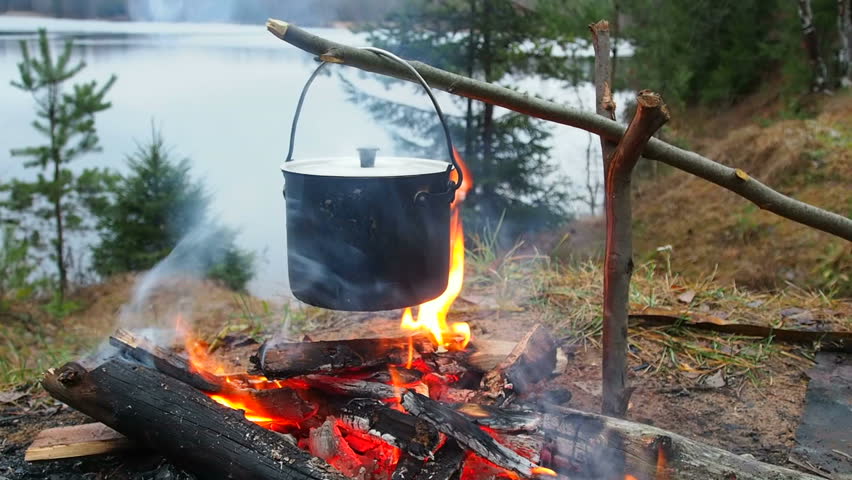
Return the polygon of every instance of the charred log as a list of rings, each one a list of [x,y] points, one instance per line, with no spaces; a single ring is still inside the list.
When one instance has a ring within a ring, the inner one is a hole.
[[[453,405],[453,408],[464,415],[470,420],[478,425],[488,427],[496,431],[508,433],[527,432],[536,432],[540,427],[542,418],[540,414],[531,410],[521,409],[509,409],[472,403],[457,405]]]
[[[542,454],[542,465],[555,469],[561,474],[592,478],[623,478],[628,473],[639,480],[670,478],[689,480],[695,479],[782,480],[816,480],[818,477],[762,462],[742,456],[654,427],[625,420],[554,406],[558,414],[545,414],[541,423],[546,445]]]
[[[454,440],[450,439],[438,450],[433,459],[425,462],[409,456],[404,456],[399,462],[391,480],[449,480],[457,477],[462,467],[467,452]]]
[[[463,446],[499,466],[516,472],[527,477],[532,476],[537,466],[529,460],[501,444],[460,413],[440,403],[408,390],[402,397],[402,405],[410,413],[429,422],[437,429]]]
[[[155,369],[162,373],[205,392],[217,393],[223,390],[224,386],[221,380],[210,373],[193,369],[187,360],[173,352],[158,346],[143,337],[125,329],[118,329],[109,339],[110,344],[118,349],[125,356],[142,364]]]
[[[335,377],[322,375],[308,375],[299,379],[306,381],[308,386],[329,394],[355,398],[365,398],[381,400],[396,398],[402,394],[403,389],[382,383],[351,379],[343,379]]]
[[[411,337],[389,338],[370,338],[309,342],[265,342],[251,359],[257,371],[269,378],[284,378],[315,373],[328,373],[368,368],[386,364],[406,364],[410,344],[417,353],[429,353],[435,350],[431,341],[427,335],[416,335]]]
[[[344,480],[343,476],[325,463],[283,440],[278,434],[246,420],[243,413],[221,406],[194,388],[157,371],[116,358],[89,371],[74,362],[57,369],[48,371],[42,383],[45,389],[55,398],[111,427],[139,444],[155,448],[175,463],[204,474],[205,478],[303,479]]]
[[[438,445],[439,437],[437,430],[427,422],[389,407],[386,403],[380,401],[367,399],[353,399],[341,408],[339,417],[345,425],[355,430],[370,434],[402,450],[415,458],[422,460],[427,458]]]

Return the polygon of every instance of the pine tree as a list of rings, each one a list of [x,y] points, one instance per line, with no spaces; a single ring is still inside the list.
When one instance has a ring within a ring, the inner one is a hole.
[[[406,2],[383,22],[367,27],[370,44],[390,50],[404,57],[420,60],[440,68],[489,82],[511,85],[514,78],[533,75],[576,83],[582,76],[582,65],[554,52],[570,50],[579,36],[586,37],[585,25],[570,24],[569,18],[576,18],[577,9],[588,10],[589,1],[540,0],[533,9],[511,0],[452,0],[442,1],[418,0]],[[555,171],[556,165],[550,155],[550,130],[545,122],[514,112],[497,112],[493,105],[453,97],[464,114],[447,119],[463,158],[472,169],[476,189],[468,194],[466,211],[475,213],[468,221],[494,221],[504,214],[509,224],[526,227],[547,225],[566,219],[567,191],[564,186],[547,181]],[[346,89],[352,100],[366,106],[373,116],[393,127],[396,140],[407,152],[444,159],[443,134],[432,111],[389,102],[363,93],[349,84]]]
[[[28,43],[22,40],[20,46],[23,59],[18,65],[19,79],[11,82],[12,86],[34,95],[37,117],[32,126],[46,138],[46,144],[11,150],[12,155],[26,158],[23,166],[40,170],[35,181],[14,180],[2,188],[8,193],[3,203],[10,210],[20,215],[33,215],[38,219],[52,224],[52,233],[34,235],[38,245],[48,249],[58,272],[58,299],[60,303],[64,301],[68,285],[68,233],[89,229],[86,208],[104,202],[105,187],[113,180],[109,171],[98,169],[87,169],[78,174],[67,167],[72,161],[86,154],[101,151],[95,125],[95,114],[109,108],[111,104],[104,99],[117,78],[113,75],[101,86],[95,81],[73,85],[69,92],[66,83],[86,67],[83,61],[71,63],[73,45],[70,40],[65,43],[61,55],[54,59],[45,29],[40,29],[38,37],[38,56],[31,56]]]
[[[129,174],[121,177],[113,189],[115,201],[98,210],[101,242],[93,248],[93,265],[96,272],[103,276],[130,271],[148,270],[171,253],[184,237],[193,236],[193,246],[188,253],[198,268],[209,277],[219,279],[233,289],[242,290],[253,275],[254,255],[236,248],[234,231],[211,223],[209,212],[210,199],[201,183],[192,180],[189,159],[173,160],[161,135],[153,129],[150,142],[137,146],[137,150],[128,157]]]

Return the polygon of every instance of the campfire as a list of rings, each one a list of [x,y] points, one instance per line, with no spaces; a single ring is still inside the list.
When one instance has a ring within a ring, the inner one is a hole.
[[[173,433],[152,427],[161,423],[192,423],[175,442],[184,449],[191,435],[200,440],[196,447],[210,450],[202,453],[194,449],[181,461],[204,472],[212,467],[202,460],[217,457],[228,459],[227,476],[239,478],[264,478],[260,472],[284,461],[286,469],[311,478],[337,478],[336,471],[351,479],[464,478],[526,478],[557,475],[551,467],[559,463],[559,454],[545,446],[541,413],[520,403],[511,409],[507,406],[537,382],[550,376],[555,367],[556,345],[544,328],[536,326],[501,363],[488,365],[475,359],[488,352],[471,341],[471,327],[465,322],[447,323],[447,314],[462,289],[464,274],[464,238],[460,208],[473,178],[455,151],[465,178],[451,205],[450,242],[451,261],[447,288],[441,295],[414,308],[404,308],[397,333],[390,337],[298,342],[268,339],[251,356],[252,368],[240,371],[210,353],[208,344],[195,337],[179,315],[175,320],[176,335],[183,339],[185,356],[156,345],[138,333],[120,329],[109,340],[121,354],[93,369],[74,362],[48,374],[44,385],[54,396],[127,434],[141,428],[167,455],[176,453],[168,446]],[[149,384],[141,405],[130,404],[120,391]],[[229,443],[236,440],[252,451],[235,458],[239,448]],[[84,402],[78,395],[81,388],[89,393]],[[178,393],[180,406],[167,397]],[[238,441],[243,436],[251,442]]]
[[[249,373],[228,374],[228,367],[207,354],[208,345],[192,336],[179,319],[177,328],[184,338],[190,372],[212,379],[223,388],[205,392],[216,403],[243,413],[246,420],[286,436],[296,446],[323,460],[349,478],[370,479],[436,478],[433,470],[448,478],[460,473],[462,479],[555,476],[555,471],[540,465],[540,446],[522,437],[510,436],[528,428],[532,411],[504,413],[484,407],[503,394],[502,387],[511,386],[503,375],[490,392],[470,389],[480,384],[482,373],[467,363],[471,329],[466,322],[447,323],[447,314],[462,289],[464,273],[464,233],[459,209],[473,178],[458,154],[454,152],[466,178],[451,206],[450,242],[451,262],[447,288],[441,296],[416,307],[416,318],[411,308],[405,308],[400,321],[400,337],[310,342],[265,342],[251,359],[255,369]],[[129,332],[122,332],[129,342],[112,337],[119,349],[137,342]],[[478,397],[486,403],[464,403]]]

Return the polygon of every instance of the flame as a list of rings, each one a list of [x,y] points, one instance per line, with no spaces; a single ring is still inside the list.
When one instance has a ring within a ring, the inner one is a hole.
[[[554,470],[544,467],[539,467],[533,467],[530,472],[534,475],[549,476],[553,476],[553,477],[557,476],[556,472]]]
[[[663,446],[664,445],[658,445],[658,455],[656,467],[656,475],[655,480],[668,480],[669,478],[667,467],[667,460]]]
[[[256,409],[248,405],[244,399],[230,398],[223,395],[215,395],[208,395],[213,400],[220,404],[235,410],[241,410],[245,412],[245,417],[246,419],[255,423],[281,423],[276,419],[265,416],[255,412]]]
[[[454,149],[455,158],[461,169],[464,177],[462,183],[456,192],[455,198],[451,204],[450,245],[450,268],[447,288],[440,296],[419,306],[416,321],[410,308],[406,308],[401,319],[400,329],[423,331],[430,333],[437,345],[460,350],[464,349],[470,340],[471,333],[469,325],[463,321],[447,326],[446,316],[455,300],[459,295],[463,286],[464,272],[464,238],[463,227],[460,215],[460,207],[472,185],[473,178],[467,166],[461,158],[458,152]],[[451,174],[451,179],[456,182],[458,178],[458,172],[454,170]],[[408,356],[412,357],[412,351],[410,347]]]
[[[220,404],[234,410],[242,410],[247,420],[268,427],[275,425],[289,425],[298,426],[298,422],[314,415],[316,411],[310,413],[304,418],[287,418],[273,416],[266,411],[263,404],[250,396],[247,391],[240,388],[240,382],[249,384],[252,390],[261,390],[287,387],[298,387],[297,382],[270,380],[263,376],[251,375],[239,375],[239,380],[234,376],[225,375],[226,369],[224,364],[209,354],[207,345],[196,337],[185,324],[182,315],[177,315],[175,321],[175,330],[184,340],[184,345],[192,371],[211,373],[218,376],[229,385],[238,387],[217,394],[207,393],[208,397]]]

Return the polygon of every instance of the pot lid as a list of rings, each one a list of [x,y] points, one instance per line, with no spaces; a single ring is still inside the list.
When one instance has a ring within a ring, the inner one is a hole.
[[[376,157],[372,166],[362,167],[361,158],[353,156],[349,157],[332,157],[294,160],[281,165],[282,172],[311,175],[341,177],[398,177],[446,172],[451,165],[447,161],[407,157]]]

